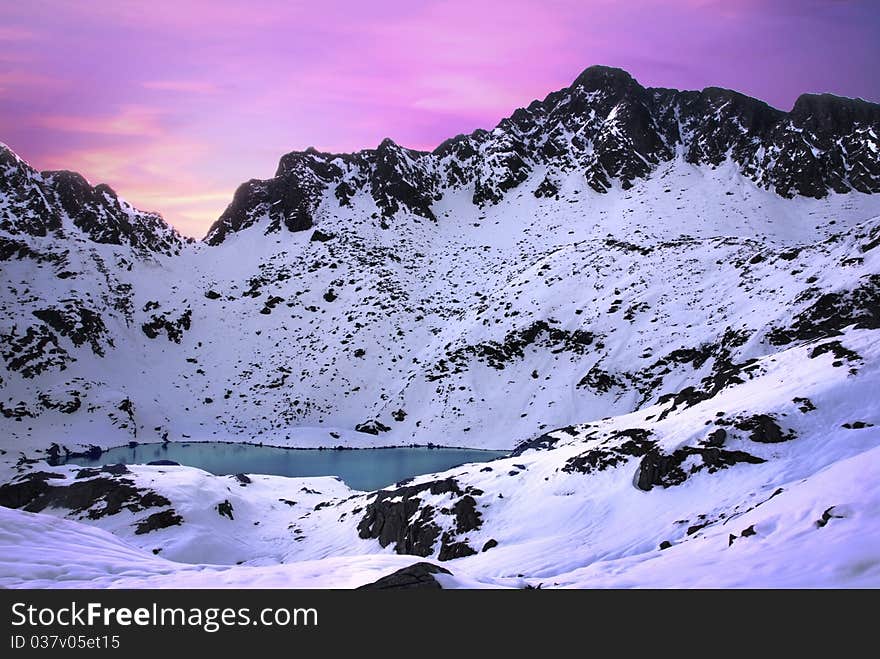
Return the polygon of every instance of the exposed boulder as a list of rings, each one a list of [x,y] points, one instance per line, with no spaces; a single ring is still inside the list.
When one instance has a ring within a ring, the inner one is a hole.
[[[792,429],[784,433],[782,429],[776,422],[773,416],[765,414],[757,414],[752,416],[735,420],[732,424],[738,429],[750,432],[750,440],[761,443],[779,443],[792,440],[796,438],[796,434]]]
[[[154,513],[137,523],[135,531],[136,536],[148,533],[152,531],[182,524],[183,518],[172,509],[167,510]]]
[[[360,590],[400,590],[423,589],[441,589],[442,587],[433,575],[438,574],[452,574],[449,570],[427,562],[420,562],[394,572],[375,581],[356,588]]]
[[[377,435],[381,432],[387,432],[391,430],[391,428],[377,420],[373,419],[356,425],[355,430],[366,434]]]

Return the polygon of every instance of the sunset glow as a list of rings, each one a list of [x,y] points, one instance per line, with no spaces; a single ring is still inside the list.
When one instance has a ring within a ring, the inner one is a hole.
[[[324,151],[347,151],[373,147],[386,136],[407,147],[429,149],[454,134],[491,126],[512,110],[565,85],[591,63],[625,67],[644,85],[691,88],[713,85],[734,88],[788,110],[799,93],[820,91],[879,100],[880,16],[875,2],[855,0],[613,0],[388,2],[176,1],[136,2],[33,0],[0,4],[0,139],[39,169],[77,169],[94,183],[106,182],[139,208],[159,211],[183,233],[200,237],[227,205],[237,184],[254,177],[270,177],[281,154],[312,145]]]

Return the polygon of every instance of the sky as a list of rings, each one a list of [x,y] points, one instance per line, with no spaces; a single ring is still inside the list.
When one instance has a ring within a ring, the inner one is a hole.
[[[0,139],[36,168],[77,170],[95,184],[104,182],[141,209],[158,211],[182,233],[200,238],[229,202],[236,187],[247,179],[272,177],[281,154],[314,146],[323,151],[343,152],[375,147],[386,136],[409,148],[431,149],[450,136],[492,126],[513,110],[568,84],[588,65],[622,66],[644,85],[696,89],[714,85],[736,89],[787,110],[802,92],[828,92],[880,101],[880,0],[411,0],[173,0],[0,0]]]

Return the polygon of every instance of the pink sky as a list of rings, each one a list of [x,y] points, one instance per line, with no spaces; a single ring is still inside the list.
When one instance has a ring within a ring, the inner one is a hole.
[[[514,109],[570,83],[583,68],[597,63],[625,68],[645,85],[698,89],[710,85],[731,87],[788,110],[799,93],[825,91],[880,101],[880,4],[874,0],[629,0],[365,1],[323,0],[319,2],[188,0],[138,2],[123,0],[30,0],[0,4],[0,139],[39,169],[63,168],[80,171],[94,183],[107,182],[136,206],[160,212],[183,233],[200,237],[227,205],[236,186],[248,178],[272,176],[280,154],[312,145],[326,151],[349,151],[376,146],[386,135],[408,147],[430,149],[451,135],[491,126]]]

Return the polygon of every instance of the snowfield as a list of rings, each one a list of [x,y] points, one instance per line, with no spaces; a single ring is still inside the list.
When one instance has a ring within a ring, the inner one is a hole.
[[[429,155],[384,142],[376,149],[344,155],[297,151],[282,158],[276,178],[245,183],[203,243],[181,238],[158,215],[142,212],[69,172],[37,172],[0,145],[0,587],[358,587],[424,560],[449,570],[432,578],[444,588],[619,587],[879,587],[880,581],[880,163],[876,155],[880,108],[861,101],[805,95],[788,115],[726,90],[645,90],[622,72],[588,69],[573,85],[517,112],[495,129],[453,139]],[[254,474],[220,477],[187,466],[141,465],[87,469],[56,463],[66,454],[139,443],[211,440],[303,447],[437,445],[512,450],[510,457],[410,479],[377,492],[354,491],[335,478],[291,478]]]
[[[440,512],[435,519],[443,531],[478,550],[494,539],[496,546],[443,563],[453,574],[436,577],[446,587],[651,587],[872,587],[880,583],[880,449],[875,390],[880,383],[880,345],[873,331],[855,330],[847,334],[846,346],[864,360],[854,376],[828,353],[812,360],[809,377],[797,378],[814,346],[793,348],[758,361],[763,374],[656,422],[670,403],[552,434],[552,449],[528,449],[517,456],[416,478],[408,487],[453,480],[465,494],[427,491],[419,500],[417,517],[429,506]],[[350,587],[365,584],[417,560],[358,533],[364,513],[377,494],[353,492],[334,478],[297,479],[252,475],[248,484],[185,467],[133,466],[123,477],[168,499],[155,510],[173,510],[183,522],[140,534],[135,529],[154,509],[89,518],[89,512],[104,509],[103,500],[80,512],[48,507],[39,514],[0,508],[0,585],[11,587]],[[662,455],[671,456],[686,447],[702,448],[717,429],[730,429],[721,454],[753,456],[765,462],[738,462],[714,471],[699,454],[684,459],[682,473],[645,491],[635,484],[643,470],[639,457],[626,454],[631,429],[648,429]],[[757,410],[774,418],[791,439],[774,443],[759,441],[726,420],[752,415]],[[55,487],[102,477],[99,472],[78,478],[76,466],[52,467],[40,463],[21,466],[20,483],[36,470],[65,477],[50,479]],[[448,510],[470,495],[479,521],[458,534],[459,518]],[[592,469],[577,469],[581,456],[593,456]],[[231,504],[231,518],[217,513],[223,501]],[[442,547],[432,549],[427,557],[435,560]],[[407,498],[391,491],[392,502]]]
[[[54,238],[28,239],[36,252],[65,254],[64,271],[81,274],[58,280],[60,266],[23,259],[3,263],[7,294],[2,317],[10,358],[19,350],[26,365],[3,373],[6,415],[0,419],[10,450],[46,450],[53,441],[72,450],[166,440],[254,440],[281,446],[376,446],[426,444],[504,449],[553,428],[630,411],[701,376],[688,366],[660,376],[655,363],[675,351],[719,342],[727,330],[755,333],[740,352],[751,357],[774,349],[761,343],[761,330],[786,321],[802,295],[846,289],[877,269],[875,255],[859,251],[880,217],[880,195],[832,195],[824,200],[782,199],[729,171],[702,171],[679,161],[633,191],[600,195],[581,186],[564,202],[541,202],[527,194],[484,210],[476,228],[468,195],[442,201],[441,224],[402,216],[394,233],[372,226],[370,202],[322,220],[318,227],[336,236],[331,242],[310,241],[310,232],[265,237],[260,226],[249,227],[215,247],[184,245],[180,256],[133,259],[128,248]],[[70,309],[75,324],[83,313],[99,314],[102,328],[87,324],[78,345],[61,335],[57,354],[46,354],[27,333],[43,325],[33,314],[47,309]],[[376,437],[353,430],[373,418],[391,429]]]

